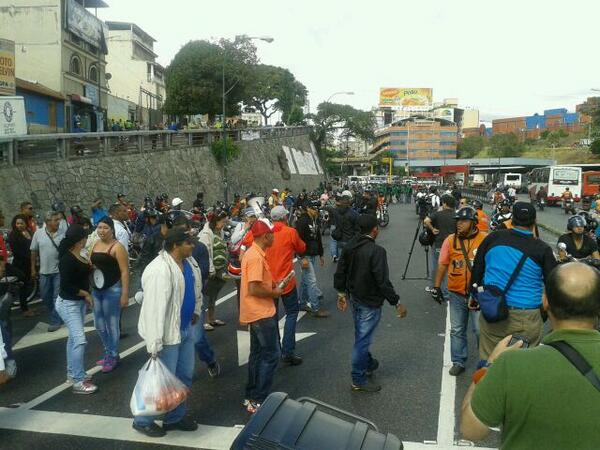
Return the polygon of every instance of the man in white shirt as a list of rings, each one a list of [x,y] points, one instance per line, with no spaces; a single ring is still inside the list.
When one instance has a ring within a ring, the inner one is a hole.
[[[115,227],[115,237],[122,245],[129,254],[129,244],[131,237],[130,231],[127,227],[126,222],[129,218],[127,210],[122,204],[117,203],[112,205],[109,209],[109,216],[113,219]]]

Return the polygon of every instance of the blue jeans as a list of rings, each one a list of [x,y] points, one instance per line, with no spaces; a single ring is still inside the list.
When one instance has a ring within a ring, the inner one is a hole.
[[[40,291],[41,297],[50,314],[50,325],[58,325],[62,324],[61,318],[55,310],[55,303],[59,294],[60,284],[60,273],[54,274],[40,274],[39,279]]]
[[[0,319],[0,331],[4,345],[4,347],[6,354],[6,359],[14,359],[12,348],[12,323],[9,317],[5,319]]]
[[[120,281],[114,285],[106,289],[100,290],[93,289],[92,293],[94,300],[93,313],[95,326],[98,332],[104,347],[105,357],[118,358],[118,346],[120,335],[120,300],[122,291],[122,287]]]
[[[278,323],[276,317],[264,319],[251,323],[249,327],[250,331],[250,352],[248,364],[248,382],[246,386],[246,398],[257,402],[262,403],[269,394],[271,389],[275,372],[281,355],[279,341]]]
[[[65,324],[68,330],[68,337],[66,345],[67,371],[67,375],[77,382],[83,381],[85,376],[84,357],[86,343],[86,338],[84,328],[84,320],[86,308],[85,300],[70,300],[59,297],[56,300],[56,311]]]
[[[431,287],[434,287],[435,279],[436,275],[439,265],[439,259],[441,251],[441,248],[431,247],[430,255],[431,263]],[[447,289],[447,274],[442,279],[440,287],[443,295],[447,299],[449,291]]]
[[[467,330],[469,319],[471,322],[471,328],[476,338],[477,346],[479,339],[479,311],[473,311],[469,310],[466,298],[463,296],[449,291],[449,309],[451,328],[450,334],[451,340],[451,357],[452,363],[465,367],[468,356]]]
[[[211,345],[208,339],[204,328],[205,318],[205,311],[201,311],[200,318],[196,324],[192,326],[194,342],[195,351],[199,359],[209,365],[214,364],[216,361],[215,355]]]
[[[192,325],[186,329],[181,331],[181,343],[174,345],[164,345],[158,356],[163,363],[169,370],[173,374],[185,385],[191,389],[194,366],[194,343]],[[178,407],[164,415],[163,420],[163,424],[171,424],[176,423],[182,420],[186,413],[186,402],[182,402]],[[134,416],[134,424],[144,427],[149,425],[161,416]],[[196,324],[204,325],[200,321]]]
[[[302,269],[302,276],[300,288],[300,304],[305,305],[308,303],[313,311],[319,311],[321,299],[323,295],[317,284],[315,269],[317,261],[317,256],[306,256],[309,262],[309,267],[305,269]]]
[[[339,258],[339,252],[337,242],[332,236],[330,239],[330,254],[332,258]],[[331,227],[331,231],[332,233],[335,228],[333,224]]]
[[[381,318],[382,311],[380,307],[376,308],[369,307],[362,304],[351,298],[351,302],[355,331],[355,340],[352,355],[352,382],[356,385],[361,385],[367,382],[366,372],[369,369],[373,359],[369,350],[373,337],[374,332]]]
[[[281,299],[286,313],[283,336],[281,343],[282,357],[290,356],[294,355],[295,345],[295,336],[297,319],[299,311],[299,306],[297,289],[293,288],[288,294],[281,295]],[[277,332],[279,332],[278,327],[277,328]]]

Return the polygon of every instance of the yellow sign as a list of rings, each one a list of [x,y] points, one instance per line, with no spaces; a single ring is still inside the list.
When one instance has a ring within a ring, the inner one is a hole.
[[[5,39],[0,39],[0,95],[7,95],[14,96],[16,92],[16,87],[15,78],[16,74],[15,67],[15,55],[14,51],[15,47],[14,41],[10,41]]]
[[[432,88],[380,88],[379,106],[396,107],[427,107],[432,104]]]

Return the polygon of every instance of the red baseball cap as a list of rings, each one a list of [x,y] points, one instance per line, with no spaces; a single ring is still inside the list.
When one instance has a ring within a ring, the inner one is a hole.
[[[252,225],[251,230],[255,238],[256,238],[268,233],[273,233],[273,227],[269,220],[264,218],[260,218]]]

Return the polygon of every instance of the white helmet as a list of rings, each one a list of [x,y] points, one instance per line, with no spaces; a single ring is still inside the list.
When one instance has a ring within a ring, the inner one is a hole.
[[[176,207],[182,204],[183,204],[183,200],[181,199],[182,198],[176,197],[172,200],[171,205],[172,203],[172,207]]]
[[[341,194],[342,197],[346,197],[353,198],[353,196],[352,192],[348,190],[344,190]]]

